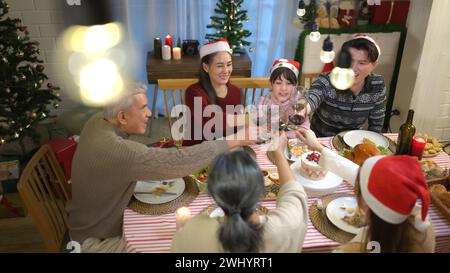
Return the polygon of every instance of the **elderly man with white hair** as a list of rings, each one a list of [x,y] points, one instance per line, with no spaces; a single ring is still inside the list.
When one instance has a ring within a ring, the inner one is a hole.
[[[155,180],[170,179],[185,176],[208,165],[217,155],[235,147],[246,145],[255,142],[246,140],[225,140],[207,141],[195,146],[183,149],[170,149],[150,148],[140,143],[127,139],[132,134],[142,134],[146,132],[148,119],[153,115],[147,106],[146,86],[141,83],[133,82],[126,87],[120,101],[106,107],[103,113],[97,113],[88,120],[82,130],[78,146],[73,159],[72,170],[72,199],[67,206],[69,229],[71,239],[80,243],[82,252],[121,252],[125,250],[122,235],[122,224],[123,212],[132,197],[137,180]]]

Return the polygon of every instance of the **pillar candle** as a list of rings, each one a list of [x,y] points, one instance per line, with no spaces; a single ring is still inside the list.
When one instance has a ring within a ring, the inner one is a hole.
[[[172,55],[174,60],[180,60],[181,58],[181,48],[177,47],[174,47],[172,51]]]
[[[417,156],[419,160],[421,160],[423,155],[423,151],[426,144],[426,140],[422,137],[418,136],[414,136],[411,143],[410,155],[415,156]]]
[[[158,37],[154,39],[154,52],[155,58],[161,58],[162,54],[162,46],[161,39]]]
[[[191,217],[191,212],[189,208],[185,207],[179,207],[181,208],[177,209],[175,214],[176,218],[176,228],[178,229],[182,227],[183,227],[187,220],[189,220]]]
[[[168,34],[165,38],[165,45],[171,46],[170,47],[172,50],[173,44],[172,37],[169,35]]]
[[[171,49],[169,45],[164,45],[162,48],[162,59],[165,60],[170,60],[171,58]]]

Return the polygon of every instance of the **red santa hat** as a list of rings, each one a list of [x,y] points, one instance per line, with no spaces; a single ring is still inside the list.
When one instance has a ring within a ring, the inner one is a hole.
[[[295,76],[298,77],[299,71],[300,63],[290,59],[278,59],[277,61],[276,59],[270,71],[270,75],[271,74],[278,68],[282,68],[281,67],[287,68],[294,72]]]
[[[369,41],[374,44],[374,45],[377,49],[378,53],[378,56],[377,61],[381,55],[381,49],[378,44],[374,39],[367,35],[362,33],[358,33],[353,35],[351,40],[360,39],[365,39]]]
[[[427,216],[430,203],[430,193],[420,166],[415,157],[407,156],[375,156],[366,160],[362,166],[360,172],[360,186],[362,197],[373,213],[385,221],[392,224],[399,224],[405,221],[410,215],[414,215],[414,225],[419,231],[424,231],[430,224]],[[421,207],[415,204],[417,200],[421,200]]]
[[[200,52],[200,59],[207,55],[217,52],[225,51],[230,53],[232,55],[232,51],[226,38],[222,38],[219,40],[210,42],[201,47]]]

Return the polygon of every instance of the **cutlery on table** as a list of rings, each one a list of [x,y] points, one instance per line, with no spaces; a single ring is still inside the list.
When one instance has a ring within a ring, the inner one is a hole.
[[[176,195],[179,193],[171,192],[159,192],[153,191],[151,192],[134,192],[134,194],[151,194],[166,195]]]

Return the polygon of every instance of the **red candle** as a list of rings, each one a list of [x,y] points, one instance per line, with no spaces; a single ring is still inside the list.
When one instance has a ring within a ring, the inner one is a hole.
[[[169,35],[168,34],[165,38],[165,45],[169,45],[171,49],[172,52],[172,46],[173,48],[172,41],[172,37]]]
[[[426,144],[426,140],[422,137],[418,136],[414,136],[411,143],[411,148],[410,155],[415,156],[417,156],[419,159],[420,160],[422,159],[423,151]]]

